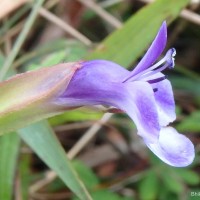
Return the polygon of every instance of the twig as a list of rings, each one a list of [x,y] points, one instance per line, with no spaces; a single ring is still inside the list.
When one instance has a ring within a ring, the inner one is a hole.
[[[20,22],[12,28],[1,38],[0,39],[0,44],[4,42],[8,37],[11,38],[15,35],[21,30],[22,30],[23,26],[24,26],[24,22],[26,21],[23,20]]]
[[[47,1],[44,7],[47,9],[49,9],[53,7],[61,1],[59,0],[52,0],[50,1],[51,0]]]
[[[109,144],[104,144],[102,145],[96,146],[96,147],[92,149],[92,151],[89,150],[82,154],[81,155],[81,156],[77,158],[80,160],[88,166],[92,168],[100,165],[107,162],[117,160],[120,158],[120,154],[115,150],[115,148]],[[103,155],[105,156],[102,156]]]
[[[5,50],[4,51],[6,56],[8,56],[10,52],[11,48],[11,39],[6,33],[4,48]],[[8,21],[6,16],[5,19],[3,21],[3,25],[5,28],[5,30],[8,30]]]
[[[53,129],[57,132],[58,131],[63,131],[78,129],[86,128],[94,124],[96,122],[92,121],[88,121],[84,122],[78,122],[70,124],[62,125],[56,127]]]
[[[82,137],[73,147],[68,153],[68,158],[71,159],[75,157],[85,146],[89,143],[100,129],[102,126],[102,124],[106,123],[111,117],[114,114],[110,113],[106,113],[101,119],[102,120],[100,120],[92,126],[84,133]]]
[[[50,21],[54,23],[61,28],[71,35],[76,38],[82,42],[86,45],[88,46],[92,44],[92,42],[86,37],[79,32],[71,26],[59,18],[58,17],[47,10],[43,8],[40,8],[39,13],[41,15]]]
[[[121,3],[125,0],[106,0],[104,1],[99,3],[100,6],[104,8],[106,8],[114,5],[120,3]]]
[[[16,42],[15,43],[13,48],[9,56],[4,63],[4,64],[0,72],[0,80],[2,80],[8,71],[10,67],[15,59],[19,51],[27,36],[37,16],[38,11],[42,4],[43,4],[44,0],[38,0],[34,5],[30,14],[25,24],[23,29],[18,37]]]
[[[11,52],[12,41],[11,43],[11,38],[7,36],[5,39],[5,55],[8,56],[9,56],[10,50]]]
[[[22,200],[22,193],[21,182],[20,177],[18,172],[16,175],[15,188],[14,187],[15,193],[15,200]]]
[[[193,23],[200,25],[200,15],[195,13],[196,12],[193,12],[187,9],[184,9],[180,14],[181,17]]]
[[[119,28],[122,27],[123,24],[116,18],[111,15],[111,14],[106,11],[100,6],[97,4],[92,0],[77,0],[92,10],[96,12],[94,13],[96,13],[111,25],[115,28]]]
[[[188,9],[183,9],[180,14],[180,18],[181,17],[186,20],[196,24],[200,25],[200,15],[199,15],[192,11]],[[153,0],[139,0],[145,3],[152,3],[155,1]],[[198,0],[198,2],[196,1],[191,1],[191,5],[194,5],[194,3],[196,7],[200,2]]]

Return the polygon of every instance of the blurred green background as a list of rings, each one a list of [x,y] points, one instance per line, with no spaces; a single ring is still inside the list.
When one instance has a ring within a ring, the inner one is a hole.
[[[177,120],[171,125],[191,139],[195,146],[196,156],[192,165],[185,168],[176,168],[168,166],[151,153],[136,134],[136,129],[132,121],[125,114],[105,115],[102,120],[103,113],[84,109],[69,111],[62,114],[29,126],[12,133],[0,136],[0,200],[9,200],[13,199],[20,200],[69,200],[81,199],[108,200],[157,200],[187,200],[200,199],[200,165],[199,161],[200,141],[200,36],[200,5],[199,1],[179,0],[158,0],[154,2],[146,0],[104,0],[100,1],[82,0],[39,0],[31,1],[17,0],[12,2],[6,1],[0,1],[0,67],[1,80],[17,73],[54,65],[63,62],[68,62],[89,59],[105,59],[114,61],[127,68],[132,69],[145,52],[156,34],[162,22],[166,19],[168,26],[168,41],[166,49],[172,47],[176,48],[177,52],[175,69],[166,72],[173,85],[176,103]]]

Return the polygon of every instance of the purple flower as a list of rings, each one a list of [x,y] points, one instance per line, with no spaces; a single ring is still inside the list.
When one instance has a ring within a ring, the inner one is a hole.
[[[166,68],[170,69],[174,67],[174,63],[175,49],[171,48],[160,61],[154,64],[165,48],[167,39],[167,31],[166,22],[163,22],[157,35],[147,52],[137,66],[130,72],[119,65],[110,61],[102,60],[84,61],[81,68],[76,72],[64,93],[60,95],[56,102],[57,104],[72,107],[88,105],[100,105],[111,106],[126,112],[135,123],[138,131],[138,135],[142,137],[147,146],[163,161],[172,166],[181,167],[191,164],[194,158],[194,147],[190,140],[183,135],[179,134],[173,127],[166,127],[169,123],[174,121],[176,117],[174,99],[171,85],[162,72]]]

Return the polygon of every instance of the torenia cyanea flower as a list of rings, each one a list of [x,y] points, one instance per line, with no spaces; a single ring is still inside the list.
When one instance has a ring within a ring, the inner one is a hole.
[[[56,99],[56,104],[64,105],[68,107],[72,107],[88,105],[102,105],[111,106],[126,112],[135,123],[137,127],[138,133],[143,139],[146,144],[151,150],[155,154],[163,161],[172,166],[181,167],[189,165],[194,160],[194,147],[190,140],[183,135],[179,134],[174,128],[165,126],[176,119],[174,99],[171,84],[161,72],[166,68],[170,69],[174,67],[174,63],[175,49],[171,48],[160,61],[154,64],[165,48],[167,37],[167,31],[166,24],[164,21],[156,37],[144,57],[134,69],[134,70],[130,72],[117,64],[106,60],[101,60],[85,61],[81,63],[82,67],[75,73],[66,90]]]

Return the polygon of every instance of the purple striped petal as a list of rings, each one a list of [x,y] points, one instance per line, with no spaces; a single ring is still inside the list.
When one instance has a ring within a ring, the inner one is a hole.
[[[154,88],[158,88],[157,92],[154,93],[159,119],[160,126],[165,126],[172,122],[176,119],[175,106],[174,98],[172,89],[171,84],[168,80],[164,80],[157,83],[152,84],[153,89]]]
[[[192,143],[188,138],[183,135],[178,133],[175,129],[171,127],[169,127],[161,129],[160,134],[159,141],[156,143],[150,143],[146,141],[145,142],[146,144],[154,154],[158,156],[161,160],[168,164],[172,166],[179,167],[184,167],[190,165],[194,159],[195,154],[194,151],[194,147]]]
[[[138,131],[138,135],[139,135],[144,139],[150,141],[148,142],[153,142],[157,141],[159,135],[160,127],[158,117],[156,104],[152,87],[148,83],[140,81],[136,81],[134,82],[123,83],[126,89],[126,91],[124,95],[125,99],[118,102],[122,105],[119,105],[120,109],[124,110],[132,119],[135,123],[137,127]]]

